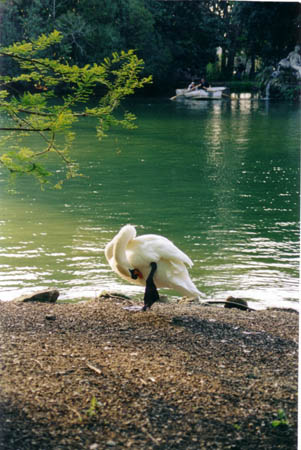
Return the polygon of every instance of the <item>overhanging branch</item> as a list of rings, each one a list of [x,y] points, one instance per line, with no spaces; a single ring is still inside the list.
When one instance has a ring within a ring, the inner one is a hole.
[[[38,132],[49,131],[52,129],[48,128],[40,128],[42,129],[34,128],[29,129],[27,128],[23,128],[17,127],[19,128],[9,127],[2,127],[1,126],[0,131],[11,131],[28,132]]]

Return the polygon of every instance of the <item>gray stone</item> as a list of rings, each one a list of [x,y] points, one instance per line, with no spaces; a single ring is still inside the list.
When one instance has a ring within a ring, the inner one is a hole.
[[[22,296],[15,300],[22,302],[36,302],[51,303],[55,303],[57,299],[59,296],[59,291],[55,289],[51,289],[46,290],[43,290],[26,295]]]

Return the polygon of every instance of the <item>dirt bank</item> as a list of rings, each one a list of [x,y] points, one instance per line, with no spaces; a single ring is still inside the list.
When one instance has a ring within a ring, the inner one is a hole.
[[[291,312],[271,311],[249,312],[223,308],[162,304],[155,305],[151,312],[131,312],[122,308],[130,302],[116,298],[98,300],[77,304],[60,304],[0,303],[1,322],[1,402],[0,449],[31,449],[151,449],[296,449],[297,396],[297,348],[298,314]]]

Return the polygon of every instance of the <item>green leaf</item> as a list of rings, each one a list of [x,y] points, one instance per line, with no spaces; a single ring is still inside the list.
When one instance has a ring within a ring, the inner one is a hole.
[[[22,148],[18,153],[17,155],[18,159],[25,161],[31,159],[35,153],[29,149],[27,148]]]

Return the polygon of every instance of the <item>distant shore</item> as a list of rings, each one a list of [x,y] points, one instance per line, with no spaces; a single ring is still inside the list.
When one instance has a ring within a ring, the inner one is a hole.
[[[298,313],[288,310],[247,311],[190,305],[157,304],[147,313],[129,311],[123,308],[133,305],[129,299],[115,297],[75,304],[57,303],[53,304],[0,302],[1,350],[1,408],[0,449],[128,449],[274,449],[296,449],[297,423],[297,373]]]

